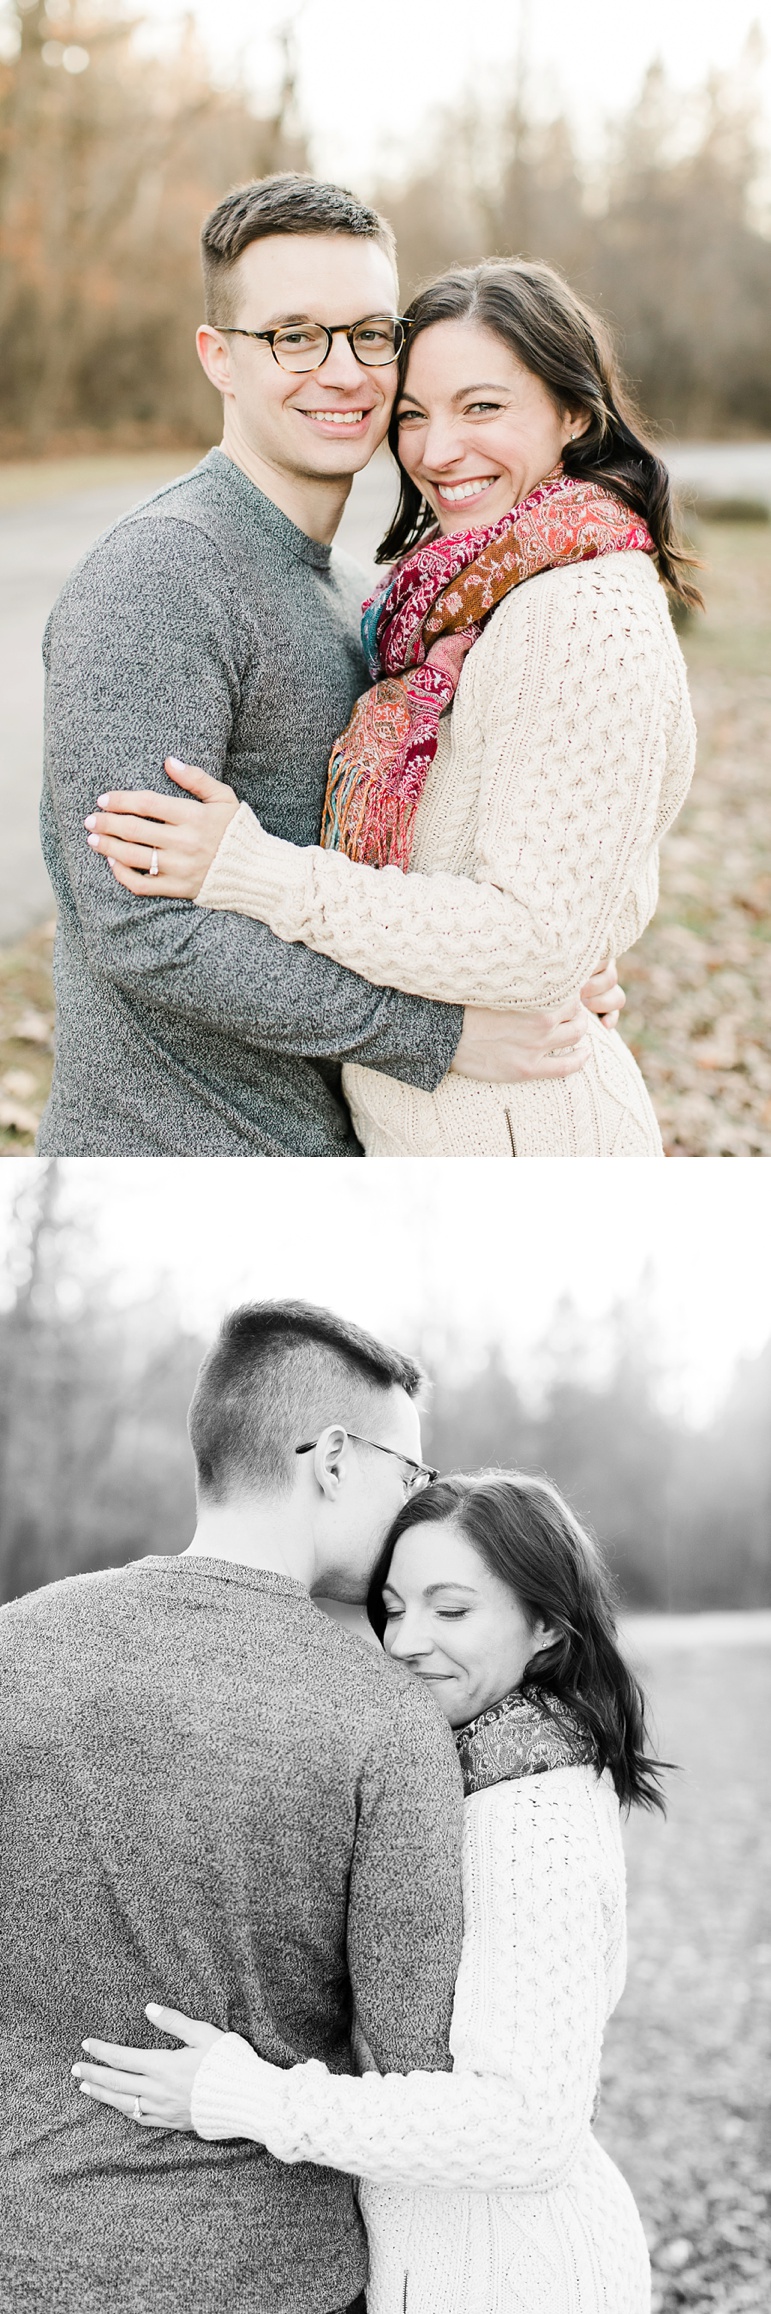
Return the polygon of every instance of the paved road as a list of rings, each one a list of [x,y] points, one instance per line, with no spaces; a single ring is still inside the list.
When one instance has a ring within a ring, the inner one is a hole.
[[[97,535],[123,512],[158,485],[157,460],[153,472],[144,472],[139,460],[128,479],[0,511],[0,697],[3,703],[0,730],[0,810],[3,840],[0,850],[0,944],[10,942],[50,913],[53,900],[38,845],[37,818],[41,755],[42,703],[41,638],[48,612],[69,570]],[[771,445],[700,446],[691,444],[671,454],[672,469],[687,483],[715,495],[763,495],[771,505]],[[386,456],[356,481],[339,536],[340,542],[366,569],[393,504],[392,470]]]

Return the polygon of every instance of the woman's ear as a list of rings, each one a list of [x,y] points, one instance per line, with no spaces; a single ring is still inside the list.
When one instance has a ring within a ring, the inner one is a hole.
[[[580,408],[572,411],[568,409],[563,412],[565,432],[565,447],[571,441],[577,440],[588,431],[592,422],[592,412]]]
[[[528,1658],[528,1667],[534,1662],[537,1657],[559,1642],[561,1635],[556,1627],[548,1625],[540,1618],[533,1627],[533,1642],[530,1654]]]

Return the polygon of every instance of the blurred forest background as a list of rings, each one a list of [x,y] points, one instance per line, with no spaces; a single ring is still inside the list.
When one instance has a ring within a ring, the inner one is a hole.
[[[619,1301],[610,1326],[593,1327],[565,1300],[521,1375],[511,1370],[494,1339],[471,1369],[462,1344],[426,1328],[411,1345],[424,1359],[434,1383],[424,1431],[426,1454],[444,1469],[497,1463],[547,1471],[565,1490],[611,1556],[625,1605],[658,1611],[771,1606],[771,1346],[738,1364],[723,1404],[708,1427],[696,1428],[673,1410],[672,1353],[659,1341],[644,1285],[633,1298]],[[181,1324],[169,1285],[129,1303],[91,1248],[88,1216],[63,1195],[61,1168],[54,1161],[39,1164],[18,1190],[0,1317],[0,1597],[4,1600],[66,1574],[123,1562],[152,1550],[175,1552],[189,1541],[194,1518],[192,1466],[185,1430],[186,1411],[204,1342]]]
[[[313,165],[297,109],[291,35],[286,33],[283,84],[272,111],[260,116],[244,88],[216,86],[189,20],[176,48],[156,56],[136,41],[141,18],[114,0],[2,0],[0,7],[0,307],[4,353],[0,394],[0,454],[19,454],[104,439],[125,443],[210,442],[216,405],[189,349],[200,308],[197,238],[201,217],[229,184],[276,169]],[[750,37],[739,69],[711,80],[687,107],[653,66],[632,112],[614,123],[590,170],[580,162],[567,120],[529,118],[525,84],[515,69],[496,111],[477,101],[440,119],[398,181],[371,188],[397,229],[405,294],[425,275],[453,261],[516,250],[552,260],[620,330],[625,361],[647,413],[670,433],[723,437],[771,433],[771,263],[767,138],[754,94],[763,41],[759,30]]]

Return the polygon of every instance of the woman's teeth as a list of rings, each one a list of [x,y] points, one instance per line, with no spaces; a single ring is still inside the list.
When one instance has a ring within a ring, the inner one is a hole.
[[[498,478],[493,475],[452,486],[436,485],[437,494],[444,503],[453,504],[479,495]]]

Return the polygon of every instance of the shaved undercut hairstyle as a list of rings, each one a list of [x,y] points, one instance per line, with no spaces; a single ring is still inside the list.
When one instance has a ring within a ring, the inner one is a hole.
[[[372,1419],[373,1404],[397,1386],[415,1401],[426,1381],[420,1365],[327,1309],[295,1300],[247,1305],[228,1315],[200,1370],[187,1421],[201,1499],[218,1504],[257,1492],[290,1492],[295,1476],[295,1446],[320,1434],[328,1424],[338,1421],[358,1431]]]
[[[346,235],[375,242],[384,249],[396,269],[396,244],[392,228],[382,216],[344,188],[290,171],[233,188],[206,218],[200,234],[206,321],[212,326],[226,328],[235,322],[238,304],[237,260],[252,242],[277,235]]]

